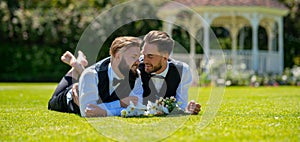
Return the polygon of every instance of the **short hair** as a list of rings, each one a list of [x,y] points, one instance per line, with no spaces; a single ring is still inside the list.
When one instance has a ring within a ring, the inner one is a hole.
[[[140,47],[142,43],[142,40],[140,38],[136,37],[127,36],[123,36],[121,37],[117,37],[112,43],[110,49],[110,55],[114,57],[115,57],[115,54],[119,52],[122,49],[124,49],[124,51],[129,48],[132,47]]]
[[[159,52],[169,53],[168,54],[170,55],[173,49],[174,45],[174,41],[166,32],[158,31],[150,31],[146,36],[145,34],[144,40],[144,44],[146,43],[151,44],[155,44],[157,47]]]

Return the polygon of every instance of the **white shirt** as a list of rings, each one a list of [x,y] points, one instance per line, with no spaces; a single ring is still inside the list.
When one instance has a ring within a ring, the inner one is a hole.
[[[192,75],[190,69],[190,68],[187,64],[182,62],[183,64],[182,72],[181,76],[181,80],[176,91],[176,96],[173,96],[176,98],[177,102],[181,102],[180,103],[179,107],[184,110],[187,106],[188,102],[188,90],[192,82]],[[161,78],[153,78],[152,76],[151,80],[152,80],[155,87],[158,92],[159,92],[162,87],[163,84],[165,80]],[[154,74],[157,75],[159,75],[165,77],[166,77],[167,73],[168,73],[169,67],[170,62],[169,61],[167,67],[162,73],[158,74]]]
[[[120,79],[112,69],[111,67],[111,63],[109,63],[108,67],[108,71],[109,85],[109,90],[110,96],[112,94],[115,89],[120,85],[118,84],[114,86],[113,85],[113,80],[114,78],[119,79]]]
[[[120,105],[120,101],[118,100],[112,102],[106,103],[97,104],[98,99],[99,101],[98,88],[98,82],[99,84],[98,74],[96,70],[95,69],[96,64],[102,63],[103,62],[99,62],[94,65],[84,70],[79,80],[79,97],[80,111],[82,116],[85,117],[85,110],[87,106],[87,104],[94,104],[107,111],[107,116],[118,116],[122,115],[120,113],[123,108]],[[143,93],[141,78],[140,76],[135,80],[135,85],[132,91],[130,92],[129,96],[137,96],[138,98],[138,102],[142,103]],[[109,85],[110,95],[118,85],[118,83],[116,86],[112,86],[112,83],[113,77],[117,76],[113,71],[111,67],[111,64],[109,63],[108,69]]]
[[[158,93],[160,91],[162,87],[165,80],[163,78],[159,78],[151,77],[151,79],[155,87],[155,88],[157,91]],[[168,72],[169,68],[169,64],[167,64],[167,66],[165,70],[161,73],[159,74],[151,73],[152,75],[161,76],[165,78]]]

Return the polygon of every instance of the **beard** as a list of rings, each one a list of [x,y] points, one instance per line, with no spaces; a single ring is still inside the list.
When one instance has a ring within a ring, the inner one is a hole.
[[[118,66],[119,71],[123,74],[126,79],[128,77],[130,73],[136,74],[138,72],[136,71],[139,65],[139,64],[135,62],[129,69],[129,65],[128,64],[125,60],[123,56]]]
[[[147,65],[151,65],[152,66],[152,70],[147,70],[149,71],[145,70],[147,73],[154,73],[158,71],[162,68],[162,63],[161,60],[157,66],[153,66],[152,64],[145,64]]]

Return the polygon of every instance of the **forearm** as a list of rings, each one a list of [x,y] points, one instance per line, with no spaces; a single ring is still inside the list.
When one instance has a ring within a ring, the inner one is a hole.
[[[123,109],[125,108],[118,106],[120,107],[112,106],[114,107],[109,107],[107,104],[104,103],[96,105],[101,108],[102,109],[103,109],[107,112],[107,116],[119,116],[122,114],[120,113],[122,109]]]
[[[138,99],[138,103],[142,104],[143,102],[143,90],[141,78],[140,77],[136,79],[135,85],[133,89],[130,94],[130,96],[136,96]]]
[[[180,108],[184,110],[187,106],[188,102],[188,92],[190,85],[191,87],[192,81],[192,77],[191,72],[188,66],[186,65],[184,65],[182,72],[181,82],[180,83],[176,91],[176,97],[175,95],[176,100],[180,103]]]
[[[98,90],[98,85],[97,87],[98,82],[96,76],[93,72],[83,72],[81,78],[80,76],[79,87],[79,97],[80,111],[82,116],[85,117],[85,109],[87,108],[87,104],[95,104],[96,106],[98,99],[99,101]]]

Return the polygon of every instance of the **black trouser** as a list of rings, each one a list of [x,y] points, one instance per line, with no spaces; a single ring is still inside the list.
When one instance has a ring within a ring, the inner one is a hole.
[[[72,77],[68,76],[64,76],[58,85],[56,89],[53,94],[52,98],[49,100],[48,105],[48,109],[51,110],[62,112],[65,112],[79,114],[80,116],[80,110],[78,106],[72,101],[74,100],[69,101],[69,103],[67,103],[67,93],[72,89],[73,83],[75,83]]]

